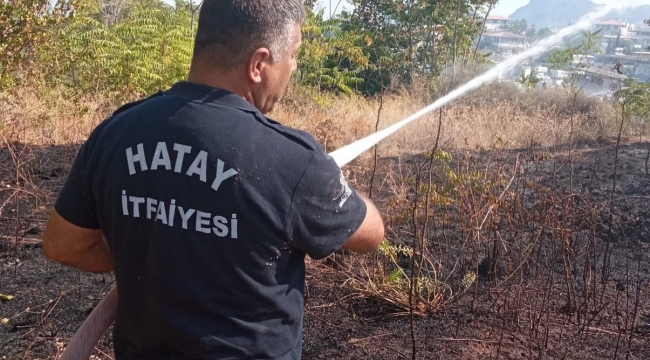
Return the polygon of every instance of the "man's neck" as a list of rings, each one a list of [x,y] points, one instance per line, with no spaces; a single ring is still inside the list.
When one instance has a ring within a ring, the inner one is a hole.
[[[189,82],[205,85],[216,88],[228,91],[240,96],[253,104],[250,90],[246,88],[244,81],[239,80],[236,71],[226,72],[204,71],[194,68],[190,70],[187,80]]]

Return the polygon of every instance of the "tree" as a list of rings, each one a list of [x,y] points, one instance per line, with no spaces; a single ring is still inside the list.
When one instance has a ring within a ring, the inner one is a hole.
[[[483,17],[488,7],[493,5],[494,0],[444,0],[440,1],[430,0],[352,0],[353,12],[343,14],[344,30],[351,33],[360,35],[371,40],[368,49],[372,68],[364,72],[365,83],[363,89],[364,93],[371,94],[377,93],[392,77],[397,78],[402,84],[409,84],[416,77],[434,77],[460,63],[467,63],[472,56],[474,41],[482,31]]]
[[[527,31],[528,27],[527,21],[524,19],[520,20],[517,20],[507,29],[511,32],[520,35],[522,35]]]
[[[538,39],[542,39],[552,35],[553,33],[553,32],[550,27],[546,27],[539,29],[539,31],[537,33],[537,37]]]
[[[619,90],[614,93],[614,97],[620,104],[625,103],[625,111],[624,116],[629,119],[638,119],[646,123],[650,118],[650,84],[643,82],[639,82],[631,78],[623,81],[623,85],[620,90]]]
[[[516,82],[521,84],[525,87],[528,88],[534,88],[540,81],[540,79],[536,77],[534,73],[531,72],[529,75],[525,75],[525,71],[522,71],[520,77],[515,80]]]
[[[556,69],[562,69],[568,71],[570,75],[564,85],[574,87],[582,71],[588,66],[584,61],[588,55],[600,53],[602,47],[600,42],[601,40],[600,30],[594,32],[586,31],[582,31],[580,36],[574,45],[568,46],[566,49],[556,50],[549,55],[547,61]]]
[[[71,17],[76,2],[59,0],[53,7],[48,0],[5,0],[0,2],[0,88],[15,85],[21,78],[30,77],[31,64],[35,53],[39,47],[53,40],[52,35],[55,29]]]
[[[307,7],[307,20],[302,29],[303,39],[298,59],[298,69],[296,78],[303,83],[316,86],[320,90],[335,90],[350,94],[354,92],[352,87],[362,83],[364,79],[357,75],[369,66],[369,60],[364,50],[371,40],[367,38],[363,39],[358,35],[343,31],[341,21],[335,18],[324,20],[324,9],[316,13],[311,9]]]
[[[612,41],[610,40],[608,40],[606,50],[606,54],[613,54],[615,53],[614,49],[614,45]]]
[[[48,0],[3,0],[0,4],[0,26],[0,46],[1,84],[13,83],[27,75],[47,86],[68,86],[76,92],[140,96],[153,92],[185,77],[190,63],[198,7],[186,0],[177,0],[173,6],[159,0],[60,0],[56,7],[47,8]],[[377,94],[392,83],[409,85],[416,77],[428,81],[459,64],[480,60],[473,50],[474,41],[481,33],[485,15],[495,4],[496,0],[352,0],[353,10],[325,21],[323,11],[315,12],[316,0],[302,0],[307,8],[307,21],[303,28],[303,41],[295,81],[322,90],[349,93],[359,91],[367,95]]]
[[[137,97],[148,94],[185,78],[191,60],[193,43],[193,30],[190,25],[192,21],[189,1],[177,0],[175,6],[169,6],[158,0],[140,1],[132,0],[125,4],[129,10],[122,15],[118,22],[113,24],[101,21],[101,9],[88,0],[79,10],[74,22],[65,27],[55,47],[64,50],[57,53],[56,60],[60,66],[54,77],[57,82],[71,87],[80,92],[115,92],[130,93]]]
[[[405,73],[406,61],[403,52],[405,40],[402,36],[397,36],[399,27],[393,16],[395,2],[391,0],[379,0],[375,1],[363,0],[352,0],[353,9],[351,13],[343,12],[341,16],[343,20],[342,27],[343,31],[360,36],[368,52],[369,67],[361,71],[359,76],[366,79],[360,90],[367,95],[375,94],[381,91],[382,87],[387,86],[393,73]]]
[[[119,22],[122,18],[127,10],[127,6],[129,5],[129,0],[101,0],[100,9],[100,13],[101,21],[107,26],[113,25]]]
[[[317,2],[317,0],[303,0],[303,4],[307,10],[311,10],[312,12],[315,10],[315,6]]]

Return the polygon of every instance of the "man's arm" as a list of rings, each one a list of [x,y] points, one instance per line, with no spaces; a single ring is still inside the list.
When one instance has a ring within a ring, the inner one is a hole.
[[[53,209],[43,234],[43,249],[47,258],[58,262],[84,271],[100,273],[113,271],[114,267],[112,256],[109,246],[101,231],[97,229],[88,229],[77,226],[69,222],[59,215],[57,211]]]
[[[332,157],[322,152],[314,151],[306,166],[302,172],[302,176],[296,185],[292,194],[290,207],[285,227],[288,237],[294,246],[302,250],[313,259],[320,260],[343,248],[355,252],[365,253],[375,250],[383,239],[384,229],[381,217],[374,203],[349,186],[341,169]]]
[[[383,221],[378,210],[372,201],[362,194],[358,193],[358,196],[366,203],[367,211],[364,220],[361,225],[343,246],[343,249],[359,253],[367,253],[376,250],[384,238],[384,233],[385,233]]]

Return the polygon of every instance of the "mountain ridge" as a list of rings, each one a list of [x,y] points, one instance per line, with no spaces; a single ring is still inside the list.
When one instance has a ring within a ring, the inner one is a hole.
[[[538,29],[546,27],[556,27],[561,28],[569,25],[588,13],[602,6],[589,0],[571,0],[571,6],[567,6],[566,0],[531,0],[528,4],[519,8],[509,16],[510,19],[517,20],[526,20],[528,25],[534,25]],[[613,19],[638,25],[642,24],[645,19],[650,17],[650,5],[642,5],[621,11],[613,11],[606,15],[603,19]]]

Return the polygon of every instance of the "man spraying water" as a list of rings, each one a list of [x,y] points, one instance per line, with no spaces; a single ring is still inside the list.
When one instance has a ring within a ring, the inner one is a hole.
[[[113,340],[116,359],[301,359],[305,271],[305,255],[321,260],[341,248],[357,252],[368,252],[376,249],[385,234],[381,217],[373,203],[349,186],[338,165],[309,134],[285,126],[266,117],[283,94],[295,68],[305,11],[300,0],[206,0],[201,7],[193,60],[188,79],[143,100],[123,106],[94,130],[79,152],[45,229],[43,247],[47,257],[88,272],[115,272],[116,287],[102,303],[99,321],[84,327],[63,355],[68,358],[87,358],[95,343],[115,317]]]
[[[534,57],[548,51],[549,48],[562,42],[565,38],[585,29],[597,19],[605,15],[613,9],[632,5],[631,1],[630,3],[616,3],[601,8],[587,15],[575,24],[562,30],[554,35],[537,43],[535,46],[503,63],[499,64],[487,72],[479,76],[423,109],[403,120],[387,128],[349,145],[337,150],[330,154],[334,162],[340,167],[350,162],[361,154],[375,145],[385,138],[391,135],[407,124],[432,111],[439,108],[487,82],[491,81],[496,78],[499,74],[512,68],[523,60],[529,58]],[[72,359],[87,358],[90,354],[95,343],[96,343],[113,320],[117,298],[118,297],[114,289],[98,306],[75,336],[69,344],[61,359]],[[81,268],[88,268],[88,264],[78,262],[80,257],[83,252],[78,252],[76,257],[69,255],[74,253],[73,251],[67,252],[63,250],[59,249],[57,254],[56,248],[57,244],[63,241],[57,238],[67,237],[76,238],[77,240],[72,240],[73,243],[81,243],[90,236],[84,237],[84,233],[99,237],[97,230],[88,230],[68,224],[62,225],[56,225],[64,220],[57,220],[58,215],[54,214],[52,222],[49,232],[45,234],[45,242],[50,244],[47,246],[54,249],[45,252],[50,252],[51,256],[65,263],[76,264]],[[370,202],[366,199],[364,201],[369,208],[369,212],[363,224],[353,237],[347,243],[351,249],[354,243],[358,251],[365,251],[374,248],[381,237],[383,230],[380,217]],[[143,202],[143,210],[146,202],[152,208],[151,212],[148,216],[162,223],[165,216],[155,206],[160,204],[159,199],[151,197],[147,197],[129,194],[127,195],[127,202],[136,203]],[[246,69],[240,69],[240,74],[245,74],[244,79],[247,84],[250,80],[254,84],[261,87],[276,83],[269,78],[267,84],[260,75],[264,72],[251,65],[260,63],[248,61]],[[341,188],[335,195],[335,199],[345,206],[352,206],[353,203],[361,204],[356,198],[358,195],[348,189],[344,179],[341,176],[340,183]],[[167,157],[163,150],[159,150],[158,155],[154,155],[154,160],[147,160],[152,167],[156,161],[156,170],[162,170],[174,172],[176,171],[175,163],[172,163],[172,159]],[[201,219],[194,227],[200,229],[206,232],[210,229],[209,224],[210,217],[206,211],[202,210],[200,216],[198,213],[199,208],[189,210],[184,208],[182,213],[190,219],[191,216],[197,216]],[[182,167],[177,171],[178,176],[196,176],[196,182],[205,182],[202,177],[203,161],[195,159],[196,167],[191,169],[186,169]],[[106,255],[109,250],[96,239],[94,241],[90,241],[90,245],[99,247],[104,260],[107,264],[103,269],[111,269],[110,261],[110,257]],[[249,97],[244,97],[257,107],[264,109],[265,100],[260,102],[255,96],[258,92],[251,92]],[[203,93],[204,97],[198,100],[199,103],[210,103],[206,101],[212,97],[217,97],[218,93],[214,89],[210,96]],[[183,298],[188,295],[183,294],[171,294],[176,302],[176,304],[183,304]],[[230,292],[233,296],[237,295],[240,288],[230,289],[221,289],[225,294]],[[305,193],[310,194],[308,189],[304,188],[303,199],[298,201],[309,201],[316,200],[309,196],[304,197]],[[167,209],[166,215],[168,216],[171,211],[171,203],[162,201],[165,205],[161,209]],[[221,171],[227,174],[227,169],[231,169],[239,173],[240,169],[235,166],[231,168],[222,167]],[[119,204],[114,204],[114,212],[120,213]],[[231,35],[237,33],[233,29],[222,33]],[[255,109],[244,107],[242,110],[256,113]],[[231,150],[234,152],[241,151],[238,144]],[[116,270],[118,286],[120,288],[120,282],[119,271]],[[258,138],[249,136],[247,140],[255,142]],[[169,263],[173,265],[176,261],[176,257],[172,257]],[[237,23],[224,23],[224,27],[232,26]],[[328,227],[321,228],[321,233],[327,233]],[[163,296],[163,300],[169,301],[170,294]],[[218,171],[212,172],[210,176],[218,177]],[[279,126],[273,122],[269,122],[267,126]],[[205,1],[204,6],[209,5],[215,2]],[[131,147],[138,144],[134,141],[128,145]],[[241,224],[241,216],[238,215],[237,220]],[[285,6],[289,1],[280,1]],[[161,300],[158,299],[151,299],[155,303]],[[66,197],[65,192],[62,195],[62,200]],[[236,103],[241,107],[245,103]],[[331,248],[321,254],[332,251]],[[190,323],[187,325],[191,328],[194,325]],[[152,177],[152,185],[156,183]],[[91,205],[88,209],[95,210]],[[202,15],[206,20],[208,15]],[[292,132],[286,135],[296,135]],[[123,171],[128,171],[128,165]],[[61,233],[56,233],[59,227]],[[124,295],[127,300],[130,295]],[[165,148],[169,149],[169,145],[165,145]],[[71,176],[75,176],[74,169]],[[330,173],[337,173],[333,169]],[[327,235],[319,234],[323,237],[327,237]],[[121,356],[116,352],[119,360]],[[170,217],[167,217],[168,226]],[[263,182],[260,178],[258,184]],[[145,219],[152,221],[144,215]],[[297,355],[293,358],[298,358],[301,356]],[[195,151],[192,156],[197,156]],[[124,213],[128,210],[121,209]],[[134,196],[134,200],[131,200],[131,196]],[[348,214],[354,214],[353,210]],[[138,239],[132,239],[132,241],[138,241]],[[223,21],[231,20],[236,21],[232,19],[227,19]],[[319,205],[315,202],[313,206]],[[130,291],[129,288],[123,291]],[[158,148],[155,146],[152,144],[153,148]],[[89,189],[89,194],[93,192]],[[189,96],[188,100],[193,99]],[[321,224],[311,224],[314,225],[323,225]],[[136,172],[137,168],[132,170]],[[151,251],[157,250],[152,248]]]

